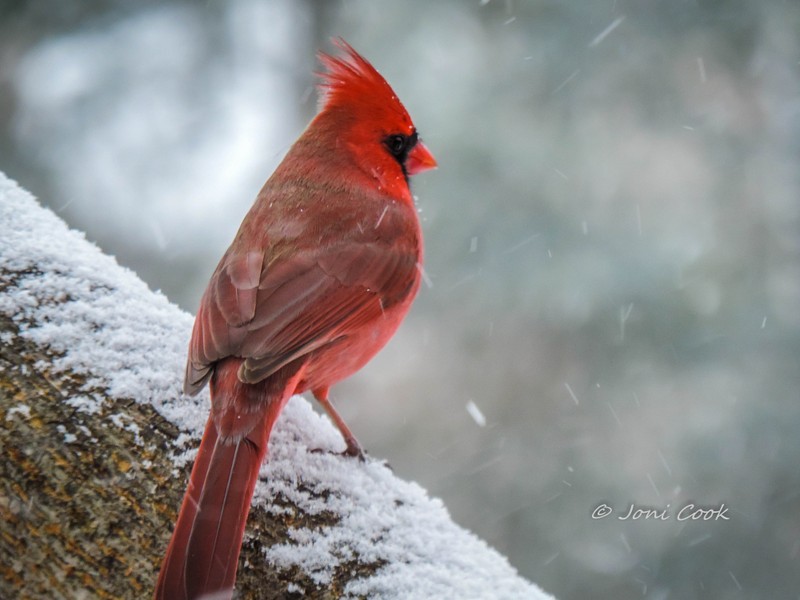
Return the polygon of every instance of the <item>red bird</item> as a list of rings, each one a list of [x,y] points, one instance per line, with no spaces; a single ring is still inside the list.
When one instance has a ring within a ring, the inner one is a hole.
[[[191,339],[184,386],[186,393],[195,394],[210,382],[211,411],[171,540],[163,562],[154,597],[167,600],[199,598],[205,594],[228,599],[232,594],[242,538],[260,465],[266,453],[271,430],[289,397],[310,389],[343,434],[349,455],[362,456],[360,445],[328,400],[329,387],[358,371],[387,343],[404,318],[420,286],[422,253],[421,231],[409,185],[409,177],[437,165],[420,138],[405,108],[376,69],[340,38],[334,42],[345,54],[340,58],[319,54],[326,71],[321,77],[321,109],[261,190],[232,243],[218,265],[201,300]]]

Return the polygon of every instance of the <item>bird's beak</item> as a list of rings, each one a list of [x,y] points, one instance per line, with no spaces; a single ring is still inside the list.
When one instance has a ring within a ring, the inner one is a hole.
[[[437,167],[437,162],[426,146],[419,140],[411,150],[406,158],[405,164],[406,172],[410,175],[415,175],[424,171]]]

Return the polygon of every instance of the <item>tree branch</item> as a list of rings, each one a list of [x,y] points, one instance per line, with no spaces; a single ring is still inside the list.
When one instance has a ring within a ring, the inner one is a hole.
[[[179,391],[192,319],[159,294],[151,292],[133,273],[119,266],[0,173],[0,443],[3,455],[0,464],[0,598],[147,598],[152,590],[209,408],[207,397],[187,398]],[[548,598],[538,588],[519,577],[502,557],[471,534],[453,524],[443,506],[417,486],[400,480],[376,460],[365,463],[309,449],[342,450],[343,442],[334,428],[301,398],[292,399],[278,422],[256,492],[240,561],[237,589],[239,598],[329,598],[352,597],[413,598]]]

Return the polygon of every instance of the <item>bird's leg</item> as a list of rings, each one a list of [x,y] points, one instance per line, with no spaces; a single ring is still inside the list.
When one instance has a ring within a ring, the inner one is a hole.
[[[328,415],[333,421],[341,433],[346,443],[347,447],[344,454],[348,456],[358,457],[362,462],[364,459],[364,452],[361,446],[344,421],[335,409],[328,397],[329,388],[321,388],[323,389],[312,390],[313,395],[322,406]]]

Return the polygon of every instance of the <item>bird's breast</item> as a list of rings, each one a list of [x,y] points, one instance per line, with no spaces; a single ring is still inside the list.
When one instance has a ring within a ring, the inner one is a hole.
[[[354,374],[364,366],[385,346],[395,333],[409,309],[413,295],[408,299],[382,311],[381,317],[350,330],[313,353],[309,358],[304,378],[297,390],[299,394],[306,390],[328,387]]]

